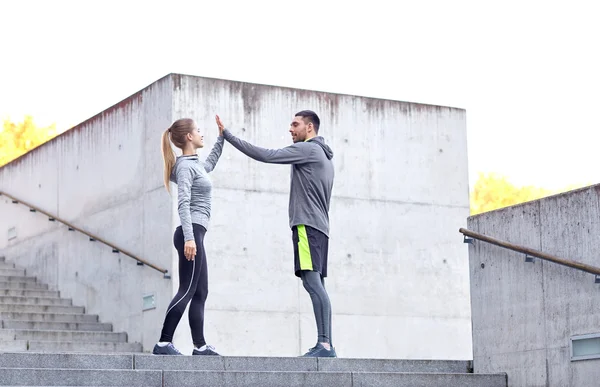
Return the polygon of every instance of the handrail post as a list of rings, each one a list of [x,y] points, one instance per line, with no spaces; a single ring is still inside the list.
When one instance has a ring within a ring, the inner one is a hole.
[[[475,241],[474,239],[469,237],[465,235],[464,236],[463,243],[472,244],[470,245],[475,245]]]

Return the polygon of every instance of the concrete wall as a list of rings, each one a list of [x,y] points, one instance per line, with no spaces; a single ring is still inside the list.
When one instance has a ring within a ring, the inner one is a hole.
[[[298,110],[313,109],[320,115],[322,134],[333,149],[336,174],[332,202],[328,287],[333,309],[333,340],[340,356],[350,357],[470,359],[472,355],[468,290],[467,251],[456,239],[456,230],[469,214],[465,114],[464,110],[184,76],[177,76],[174,81],[174,118],[189,116],[197,119],[209,146],[200,154],[206,157],[217,135],[214,115],[218,113],[235,135],[268,149],[290,145],[289,124]],[[290,167],[264,164],[250,160],[226,143],[221,160],[212,175],[215,186],[212,224],[206,239],[210,277],[210,293],[207,301],[206,338],[228,355],[299,355],[316,343],[316,330],[310,299],[293,272],[293,251],[287,215]],[[187,350],[191,349],[187,324],[183,324],[177,332],[176,343]]]
[[[599,285],[594,283],[594,275],[539,260],[532,263],[524,263],[524,255],[512,252],[481,242],[476,242],[475,246],[469,246],[474,358],[474,368],[477,373],[508,372],[509,386],[596,386],[600,377],[600,360],[570,361],[570,336],[600,332],[600,310],[597,305]],[[467,224],[471,230],[568,259],[574,260],[599,267],[600,236],[600,185],[472,217]]]
[[[287,130],[295,112],[309,108],[318,112],[322,120],[321,133],[333,149],[336,174],[331,211],[330,268],[327,283],[333,307],[333,340],[341,357],[470,359],[472,355],[468,281],[467,251],[457,240],[456,230],[469,214],[465,110],[177,75],[171,75],[132,97],[123,107],[117,106],[1,170],[0,187],[42,205],[159,264],[178,270],[171,234],[179,222],[175,203],[161,186],[160,133],[175,119],[188,116],[197,120],[208,146],[200,154],[206,157],[217,135],[214,115],[218,113],[235,134],[261,146],[279,148],[291,143]],[[227,144],[214,174],[213,218],[206,240],[210,275],[205,328],[207,340],[226,355],[299,355],[314,345],[317,336],[309,298],[293,271],[291,232],[288,227],[289,166],[266,165],[247,159]],[[149,350],[162,326],[162,314],[179,283],[175,274],[168,290],[161,275],[122,258],[122,262],[98,245],[49,228],[56,226],[21,209],[2,203],[1,233],[19,221],[19,238],[1,246],[9,259],[16,256],[40,273],[41,259],[31,252],[29,241],[35,241],[38,250],[54,251],[53,276],[44,272],[44,276],[94,311],[117,323],[116,329],[128,329],[133,339],[141,339]],[[77,287],[85,268],[79,266],[83,255],[91,272],[124,273],[111,279],[109,290],[130,301],[119,310],[116,302],[100,303],[98,294],[105,290],[105,275],[86,278],[86,287]],[[185,352],[191,351],[188,320],[184,315],[174,341]],[[156,311],[140,313],[141,293],[156,290],[159,304]],[[16,213],[5,211],[24,211],[23,219],[13,220]],[[44,189],[32,187],[39,179]]]
[[[162,267],[170,267],[172,260],[169,231],[171,215],[170,199],[161,182],[161,160],[159,155],[160,131],[170,125],[172,85],[170,77],[164,79],[94,117],[0,169],[0,189],[70,222]],[[0,248],[3,255],[27,269],[27,273],[38,277],[78,305],[85,306],[87,312],[100,315],[102,321],[113,322],[115,331],[128,331],[130,341],[142,342],[146,348],[158,340],[157,321],[162,318],[170,297],[171,280],[163,279],[162,274],[147,267],[137,266],[135,261],[122,254],[114,254],[110,248],[98,242],[91,243],[83,234],[71,232],[59,222],[50,222],[40,213],[31,213],[25,206],[13,204],[3,195],[0,199]],[[158,298],[158,309],[142,312],[142,296],[147,293],[155,293]],[[6,232],[14,226],[18,237],[8,241]]]

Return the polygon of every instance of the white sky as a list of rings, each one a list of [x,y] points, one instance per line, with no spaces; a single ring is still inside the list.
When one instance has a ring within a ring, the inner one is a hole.
[[[600,152],[596,152],[600,129],[600,7],[593,1],[409,1],[292,1],[228,0],[200,1],[52,1],[0,0],[0,117],[21,120],[24,114],[31,114],[40,125],[56,122],[60,128],[72,127],[171,72],[465,108],[467,113],[468,138],[471,185],[480,171],[501,173],[517,184],[531,184],[549,188],[561,188],[569,184],[600,183]]]

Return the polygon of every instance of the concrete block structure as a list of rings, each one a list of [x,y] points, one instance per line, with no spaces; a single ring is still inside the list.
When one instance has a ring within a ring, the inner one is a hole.
[[[199,153],[204,158],[218,135],[214,117],[217,113],[236,136],[269,149],[290,145],[288,126],[297,110],[314,109],[321,117],[321,134],[334,151],[335,179],[330,215],[331,225],[328,287],[333,308],[333,341],[341,357],[467,360],[472,357],[467,248],[457,242],[457,231],[469,214],[466,127],[465,111],[460,109],[181,75],[172,73],[0,169],[0,190],[49,212],[174,273],[171,279],[86,237],[0,195],[0,253],[76,304],[111,324],[116,332],[127,332],[130,342],[139,342],[147,352],[158,339],[165,310],[178,285],[177,256],[171,241],[178,222],[176,195],[169,196],[162,183],[161,133],[177,118],[195,118],[205,138],[206,148]],[[263,164],[247,158],[227,143],[213,176],[213,218],[205,240],[209,267],[209,290],[205,331],[207,340],[225,355],[296,356],[315,345],[316,331],[310,299],[293,272],[292,243],[287,217],[289,166]],[[175,343],[185,352],[192,352],[186,315],[176,333]],[[154,308],[144,308],[144,297],[154,298]]]
[[[600,309],[598,303],[600,284],[595,282],[595,275],[536,258],[533,263],[525,262],[525,255],[476,240],[474,246],[469,246],[474,360],[475,372],[507,372],[509,386],[543,387],[548,386],[598,386],[600,378],[600,338],[584,350],[597,355],[581,361],[572,356],[571,340],[578,337],[600,335]],[[600,268],[600,239],[600,184],[531,202],[471,217],[467,226],[473,231],[562,258],[576,261]]]

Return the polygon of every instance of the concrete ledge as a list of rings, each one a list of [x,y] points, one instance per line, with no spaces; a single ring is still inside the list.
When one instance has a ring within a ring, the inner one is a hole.
[[[56,348],[54,353],[0,353],[0,386],[14,385],[47,386],[184,386],[292,386],[322,386],[429,387],[455,386],[468,387],[507,387],[507,374],[480,374],[460,373],[460,368],[470,366],[470,361],[429,361],[370,359],[331,359],[297,358],[160,356],[136,354],[76,354],[56,353]],[[369,367],[383,369],[454,368],[454,372],[357,372],[356,369]],[[326,367],[355,369],[353,371],[337,372],[323,371]],[[51,343],[53,348],[58,344],[67,343]]]
[[[380,387],[445,387],[449,386],[472,387],[507,387],[507,378],[506,374],[456,374],[412,373],[353,373],[353,387],[371,387],[375,386]]]
[[[9,275],[4,275],[0,274],[0,282],[5,283],[5,282],[12,283],[32,283],[37,284],[37,279],[34,277],[19,276]]]
[[[12,282],[4,281],[0,278],[0,289],[27,289],[36,290],[36,289],[40,290],[45,290],[49,289],[47,284],[43,284],[32,282]]]
[[[0,338],[13,338],[17,340],[51,341],[85,342],[127,342],[127,337],[126,333],[105,332],[91,331],[56,331],[9,329],[0,330]]]
[[[25,277],[25,271],[24,269],[16,268],[10,268],[0,267],[0,276],[10,276],[21,277]]]
[[[321,387],[325,386],[330,387],[352,387],[352,375],[347,373],[303,372],[254,372],[248,371],[244,372],[222,371],[164,371],[164,387],[207,386],[215,387],[216,386],[238,387],[246,386],[279,387],[283,386],[296,387]]]
[[[416,373],[362,373],[312,372],[258,372],[248,371],[244,372],[230,371],[164,371],[164,387],[187,386],[229,386],[233,387],[254,385],[261,386],[319,386],[334,386],[355,387],[359,386],[396,387],[445,387],[450,386],[473,387],[507,387],[506,374],[438,374]]]
[[[318,358],[318,371],[341,372],[422,372],[445,373],[469,373],[471,366],[471,361],[422,360],[384,359],[356,359],[334,358]]]
[[[0,385],[5,386],[9,385],[46,386],[127,386],[162,387],[162,378],[161,371],[143,370],[76,370],[54,369],[46,369],[0,368]]]
[[[133,359],[133,364],[135,369],[144,370],[142,369],[155,370],[175,370],[218,371],[224,371],[224,366],[223,357],[215,356],[180,356],[158,355],[135,355]]]
[[[318,371],[317,358],[288,357],[281,357],[277,358],[273,357],[224,357],[225,370],[232,371],[283,371],[306,372]]]
[[[311,358],[240,357],[194,356],[167,356],[145,355],[134,355],[134,362],[135,369],[143,369],[195,371],[286,371],[306,372],[317,371],[317,358]]]
[[[4,296],[0,295],[0,304],[10,304],[33,305],[53,305],[68,306],[72,306],[72,300],[54,297],[42,297],[20,296]]]
[[[63,313],[84,314],[84,307],[69,306],[49,305],[34,305],[12,304],[0,304],[0,312],[9,312],[32,313]]]
[[[112,332],[112,325],[107,323],[84,323],[74,322],[70,323],[64,322],[49,322],[29,321],[7,320],[0,320],[0,327],[5,329],[38,330],[67,331],[87,331],[108,332]]]
[[[195,371],[223,370],[228,371],[279,371],[310,372],[314,371],[337,372],[408,372],[459,373],[468,373],[471,365],[470,361],[414,360],[362,359],[340,359],[289,357],[207,357],[136,355],[134,361],[136,369],[186,370]]]
[[[0,337],[0,353],[5,352],[22,351],[26,351],[27,349],[27,341],[25,340],[19,340],[1,339]]]
[[[86,354],[71,354],[57,353],[52,355],[40,353],[0,353],[0,368],[29,368],[52,369],[89,369],[128,370],[132,370],[133,360],[133,355],[128,355],[124,354],[120,355]]]
[[[97,352],[110,353],[127,353],[142,352],[142,345],[138,343],[108,342],[66,342],[44,341],[29,341],[29,350],[33,351],[53,353],[64,352],[99,353]]]
[[[0,320],[36,321],[43,322],[66,322],[70,323],[75,322],[98,322],[98,316],[96,315],[77,314],[65,313],[56,313],[16,312],[0,312]]]
[[[15,289],[0,289],[0,296],[5,296],[28,297],[36,297],[55,298],[59,298],[59,291],[41,290],[37,290]]]

